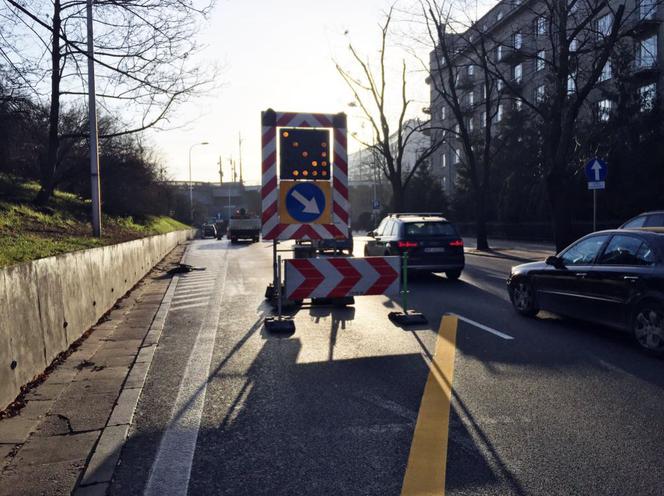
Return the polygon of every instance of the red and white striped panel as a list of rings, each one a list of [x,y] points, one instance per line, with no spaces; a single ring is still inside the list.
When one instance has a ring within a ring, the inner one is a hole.
[[[400,258],[395,256],[383,257],[349,258],[341,257],[294,259],[285,261],[285,296],[291,300],[301,300],[307,298],[335,298],[364,295],[397,295],[400,288]]]
[[[347,134],[347,127],[335,127],[335,114],[321,114],[276,112],[276,125],[262,125],[262,237],[267,240],[274,239],[282,240],[291,239],[334,239],[348,236],[350,213],[350,205],[348,193]],[[332,224],[286,224],[280,222],[278,206],[279,198],[277,159],[277,127],[312,127],[333,129],[333,161],[331,165],[332,183]]]

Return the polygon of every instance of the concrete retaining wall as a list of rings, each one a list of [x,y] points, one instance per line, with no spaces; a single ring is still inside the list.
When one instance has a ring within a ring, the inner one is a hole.
[[[59,353],[66,350],[128,291],[177,245],[194,237],[195,230],[168,233],[123,243],[60,255],[0,269],[0,411],[13,401],[20,392],[20,388],[42,373]]]

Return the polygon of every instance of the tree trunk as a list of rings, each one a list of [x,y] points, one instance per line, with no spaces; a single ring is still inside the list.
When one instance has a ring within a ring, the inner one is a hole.
[[[390,181],[393,193],[392,198],[392,212],[403,212],[404,208],[404,190],[400,178],[391,178]]]
[[[546,183],[547,195],[550,202],[552,223],[556,252],[559,252],[575,240],[572,233],[571,216],[571,212],[566,192],[569,186],[563,177],[559,174],[551,173],[547,178]]]
[[[50,199],[53,193],[55,185],[55,173],[58,161],[59,147],[59,122],[60,108],[59,91],[61,78],[60,69],[61,54],[60,49],[61,9],[60,0],[54,0],[53,20],[52,24],[53,30],[53,35],[51,51],[52,62],[51,75],[51,96],[48,131],[48,141],[47,156],[40,164],[40,189],[35,200],[38,204],[46,204]]]
[[[485,196],[482,194],[478,194],[476,204],[476,246],[478,250],[489,250],[486,221]]]

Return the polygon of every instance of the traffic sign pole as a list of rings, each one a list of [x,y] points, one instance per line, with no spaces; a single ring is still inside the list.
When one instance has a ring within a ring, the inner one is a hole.
[[[597,190],[593,188],[593,233],[597,230],[596,226],[596,222],[597,214],[596,216],[597,210]]]
[[[605,189],[605,182],[607,174],[607,164],[605,161],[595,157],[587,162],[584,168],[588,183],[588,189],[593,190],[593,231],[597,231],[597,189]]]

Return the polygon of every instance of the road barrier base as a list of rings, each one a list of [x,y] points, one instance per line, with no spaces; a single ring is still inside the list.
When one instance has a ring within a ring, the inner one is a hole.
[[[265,318],[264,323],[265,329],[269,332],[275,334],[283,334],[290,335],[294,333],[296,329],[294,321],[289,318],[267,317],[269,318]]]
[[[391,321],[397,325],[401,326],[424,325],[428,324],[428,321],[424,315],[420,313],[412,312],[389,312],[388,317]]]
[[[354,305],[355,301],[353,295],[348,297],[332,298],[312,298],[311,301],[312,305],[317,305],[324,306],[322,305],[343,306]]]

